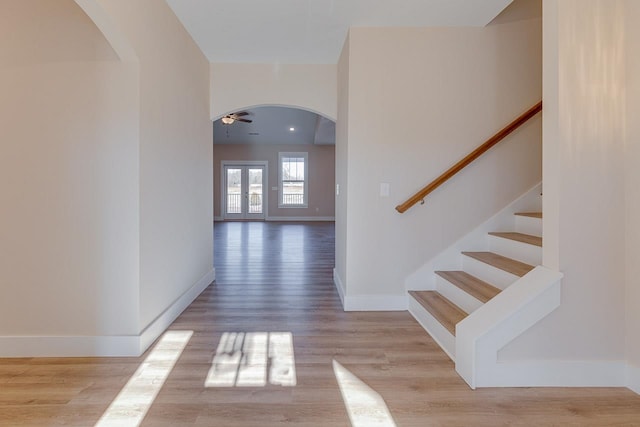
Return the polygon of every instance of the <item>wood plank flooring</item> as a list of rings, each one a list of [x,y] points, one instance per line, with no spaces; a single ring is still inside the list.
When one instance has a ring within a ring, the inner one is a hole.
[[[407,312],[343,312],[332,281],[334,230],[333,223],[287,224],[286,223],[215,223],[215,261],[217,280],[169,328],[174,331],[193,330],[193,335],[142,422],[141,426],[224,426],[350,426],[350,421],[332,366],[334,359],[381,396],[397,426],[640,426],[640,397],[625,389],[566,389],[559,388],[481,389],[472,391],[455,372],[451,361]],[[0,359],[0,426],[94,426],[147,355],[138,358],[66,358]],[[291,387],[269,384],[259,387],[205,387],[205,380],[224,332],[292,332],[297,384]]]

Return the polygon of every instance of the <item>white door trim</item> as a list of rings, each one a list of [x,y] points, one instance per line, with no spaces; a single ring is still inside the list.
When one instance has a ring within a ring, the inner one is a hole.
[[[222,160],[221,163],[220,181],[221,195],[221,209],[220,213],[223,220],[240,219],[259,219],[266,220],[268,217],[268,197],[269,193],[268,180],[269,173],[268,168],[268,161],[250,161]],[[225,171],[227,166],[246,167],[251,167],[256,166],[264,168],[263,183],[263,214],[259,215],[251,214],[244,218],[240,218],[235,215],[228,216],[226,206],[226,180]]]

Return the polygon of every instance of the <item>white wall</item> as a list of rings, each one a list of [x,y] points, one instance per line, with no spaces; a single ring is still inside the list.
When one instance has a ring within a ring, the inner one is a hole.
[[[212,125],[209,119],[209,63],[165,2],[153,0],[99,0],[101,4],[130,40],[140,59],[140,331],[144,330],[152,321],[201,279],[211,274],[213,268]]]
[[[338,81],[338,92],[336,134],[335,190],[336,197],[335,210],[335,264],[334,279],[341,297],[344,298],[344,281],[347,276],[347,243],[349,230],[347,226],[348,191],[349,129],[349,103],[350,95],[349,88],[350,76],[349,72],[350,50],[350,36],[347,35],[338,63],[337,71]]]
[[[626,119],[627,129],[625,154],[626,188],[626,281],[626,343],[627,359],[635,372],[631,379],[631,384],[636,392],[640,393],[640,326],[640,262],[640,205],[640,123],[638,119],[640,112],[640,28],[637,24],[640,20],[640,2],[633,0],[625,1],[626,57]]]
[[[530,359],[584,360],[608,362],[624,359],[625,335],[625,188],[625,55],[624,2],[605,0],[551,0],[544,3],[545,33],[544,75],[545,89],[544,149],[545,153],[544,186],[544,262],[546,266],[564,272],[561,307],[505,348],[500,354],[503,359],[525,358]]]
[[[334,181],[335,171],[335,145],[296,144],[214,144],[214,167],[213,176],[216,183],[214,190],[214,216],[218,218],[223,216],[222,175],[222,161],[265,161],[268,165],[267,185],[265,189],[267,205],[266,220],[274,218],[278,220],[289,218],[314,220],[319,219],[325,220],[334,218],[335,214]],[[278,156],[280,152],[306,152],[308,156],[308,186],[307,190],[308,202],[308,207],[280,208],[278,204],[279,191],[273,191],[271,187],[278,187]]]
[[[227,113],[253,106],[266,105],[275,105],[294,106],[315,112],[335,121],[337,114],[336,108],[337,104],[336,65],[332,64],[247,64],[214,63],[210,64],[211,118],[216,119]]]
[[[338,184],[347,186],[346,201],[338,201],[338,243],[346,252],[337,251],[336,266],[349,265],[342,278],[348,296],[358,299],[361,308],[369,297],[377,308],[384,308],[387,297],[399,304],[404,295],[404,279],[426,261],[535,185],[541,179],[541,119],[537,117],[429,197],[424,206],[416,206],[401,216],[394,208],[516,117],[541,99],[541,19],[534,19],[483,28],[351,28],[348,50],[343,51],[340,66],[348,63],[347,87],[348,93],[348,115],[338,115],[338,158],[344,155],[345,138],[348,142],[346,165],[338,163]],[[341,206],[347,206],[346,221],[349,225],[345,242],[340,242]],[[390,184],[390,197],[379,196],[381,182]],[[340,176],[348,168],[348,180]]]
[[[3,198],[0,222],[0,288],[0,354],[5,355],[134,355],[143,350],[213,277],[212,206],[212,129],[208,114],[209,64],[164,2],[152,1],[83,0],[78,3],[91,14],[91,19],[71,0],[26,0],[18,2],[7,0],[0,1],[0,125],[2,152],[0,159],[0,188]],[[112,39],[107,40],[91,20],[95,19]],[[162,314],[163,318],[143,334],[148,325]],[[116,51],[109,44],[115,39]]]
[[[27,0],[21,1],[1,0],[0,6],[0,195],[0,335],[6,337],[131,335],[137,333],[139,237],[138,210],[138,117],[137,68],[130,64],[123,64],[91,21],[72,0]],[[21,350],[4,347],[3,351]]]
[[[559,26],[558,22],[557,1],[543,2],[543,50],[544,54],[543,63],[543,141],[550,141],[545,147],[543,142],[543,177],[555,177],[561,169],[559,151],[560,144],[550,143],[556,140],[559,134],[559,82],[558,61],[559,53],[558,34]],[[544,244],[543,257],[543,265],[553,270],[559,270],[559,246],[560,228],[559,215],[560,193],[557,182],[546,186],[543,181],[543,216],[543,240]]]

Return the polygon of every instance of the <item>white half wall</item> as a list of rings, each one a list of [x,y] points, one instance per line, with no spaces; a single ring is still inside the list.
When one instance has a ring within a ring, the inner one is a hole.
[[[569,385],[561,381],[556,369],[529,369],[539,361],[524,360],[504,362],[500,357],[500,350],[508,343],[556,309],[560,304],[560,283],[562,274],[538,265],[532,270],[456,325],[456,370],[472,388],[481,387],[532,386],[548,386]],[[547,361],[539,366],[553,365]]]

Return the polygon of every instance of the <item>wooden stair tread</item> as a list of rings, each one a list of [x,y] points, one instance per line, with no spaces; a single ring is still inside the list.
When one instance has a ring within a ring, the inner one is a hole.
[[[542,212],[518,212],[514,214],[516,215],[542,219]]]
[[[497,268],[515,275],[521,277],[526,274],[534,268],[534,266],[490,252],[462,252],[462,254],[468,256],[477,260],[493,266]]]
[[[436,291],[409,291],[409,294],[418,302],[448,330],[451,334],[455,336],[455,325],[466,317],[467,313],[462,310],[450,301],[441,295]]]
[[[537,246],[542,247],[542,237],[535,236],[516,232],[489,232],[489,235],[499,237]]]
[[[485,303],[501,292],[499,289],[486,282],[479,279],[463,271],[435,271],[435,273],[483,303]]]

